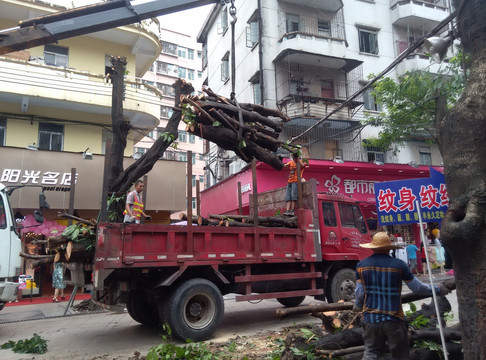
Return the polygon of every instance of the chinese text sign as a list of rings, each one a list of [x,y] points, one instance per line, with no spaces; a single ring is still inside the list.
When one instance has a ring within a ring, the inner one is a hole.
[[[378,220],[380,225],[386,225],[416,223],[419,221],[416,205],[416,201],[418,201],[423,223],[424,222],[440,222],[444,216],[449,204],[449,200],[445,185],[444,175],[438,171],[430,168],[430,178],[426,178],[375,183],[375,195],[377,207]]]

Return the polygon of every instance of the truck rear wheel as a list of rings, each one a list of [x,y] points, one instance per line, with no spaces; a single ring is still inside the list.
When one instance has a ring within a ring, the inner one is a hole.
[[[139,290],[133,290],[128,293],[127,310],[130,316],[136,321],[144,325],[151,326],[156,326],[160,323],[159,318],[158,310],[155,304],[148,301],[148,298],[146,292]]]
[[[301,296],[299,297],[279,298],[277,298],[277,301],[281,304],[286,307],[295,307],[299,305],[304,301],[305,297],[306,296]]]
[[[328,303],[332,303],[337,302],[340,300],[349,301],[355,299],[356,275],[355,271],[349,268],[344,268],[339,270],[331,276],[327,283],[326,290],[326,295]]]
[[[207,280],[198,278],[189,280],[183,283],[176,288],[166,303],[164,314],[173,334],[177,337],[183,340],[190,339],[196,341],[200,341],[208,339],[213,333],[222,320],[224,312],[224,302],[221,293],[215,284]]]

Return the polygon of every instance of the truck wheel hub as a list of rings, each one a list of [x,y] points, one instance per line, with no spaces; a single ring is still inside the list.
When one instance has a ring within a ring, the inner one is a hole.
[[[202,311],[202,307],[201,304],[197,303],[192,303],[189,308],[189,311],[190,315],[195,317],[200,315]]]

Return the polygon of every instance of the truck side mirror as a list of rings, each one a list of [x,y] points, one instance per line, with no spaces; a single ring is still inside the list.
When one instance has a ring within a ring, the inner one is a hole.
[[[39,208],[42,209],[50,209],[50,207],[46,200],[46,197],[44,193],[42,191],[39,195]]]
[[[42,224],[44,221],[43,215],[41,211],[37,210],[35,210],[34,213],[34,217],[37,223],[38,223]]]

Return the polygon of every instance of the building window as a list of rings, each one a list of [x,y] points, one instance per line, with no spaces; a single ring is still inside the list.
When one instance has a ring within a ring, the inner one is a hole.
[[[178,138],[179,142],[187,142],[187,132],[185,131],[179,131],[179,133]]]
[[[372,54],[378,54],[378,35],[376,30],[371,30],[358,28],[359,44],[359,48],[360,52]]]
[[[200,161],[204,161],[204,155],[203,154],[199,154],[199,159]]]
[[[256,83],[252,84],[253,96],[254,105],[255,104],[261,104],[262,102],[261,89],[259,81],[258,83]]]
[[[196,176],[194,175],[192,175],[192,187],[195,187],[196,185]]]
[[[171,64],[159,61],[157,61],[156,65],[157,73],[166,74],[172,76],[178,76],[179,70],[178,66],[176,65]]]
[[[192,164],[195,165],[196,163],[196,154],[192,154]]]
[[[147,148],[139,147],[135,147],[134,150],[134,154],[137,154],[142,155],[146,153],[148,149]]]
[[[184,162],[188,161],[187,160],[187,153],[183,152],[178,153],[179,155],[179,161]]]
[[[196,209],[196,198],[194,197],[192,197],[192,209]]]
[[[178,46],[175,44],[163,41],[162,42],[162,53],[170,54],[173,55],[177,55]]]
[[[197,56],[200,60],[202,57],[202,51],[197,51]]]
[[[191,134],[189,134],[189,143],[190,143],[194,144],[195,142],[195,135]]]
[[[187,49],[187,58],[191,60],[194,60],[194,50],[192,49]]]
[[[202,184],[204,184],[204,177],[205,176],[201,175],[199,177],[199,182]]]
[[[106,129],[102,129],[102,148],[101,150],[102,154],[106,154],[106,145],[109,138],[113,143],[113,135],[112,131]]]
[[[217,30],[218,34],[223,34],[228,28],[228,16],[227,9],[225,6],[221,11],[219,16],[218,19],[217,26]]]
[[[63,149],[63,138],[64,126],[50,123],[39,123],[39,127],[38,138],[39,149],[43,150],[62,151]]]
[[[300,20],[300,19],[299,15],[287,14],[286,15],[286,32],[288,33],[301,31]]]
[[[331,37],[331,25],[330,21],[326,20],[318,20],[318,33],[320,36],[327,37]]]
[[[381,104],[377,103],[376,100],[376,96],[373,95],[373,88],[369,88],[364,92],[363,96],[364,104],[364,108],[365,110],[376,111],[382,111],[382,107]]]
[[[229,78],[229,52],[227,52],[224,56],[221,61],[221,81],[226,82]]]
[[[179,78],[186,78],[186,73],[187,69],[182,67],[179,67],[179,71],[178,74]]]
[[[185,58],[186,58],[186,53],[187,49],[183,47],[180,47],[179,45],[178,50],[178,57]]]
[[[161,105],[161,109],[160,116],[163,118],[170,118],[173,112],[172,107]]]
[[[190,80],[194,80],[194,70],[188,69],[187,71],[188,79]]]
[[[204,74],[200,71],[198,71],[198,78],[201,79],[203,75]]]
[[[432,165],[432,163],[430,147],[419,147],[420,163],[422,165]]]
[[[174,97],[175,95],[175,89],[170,85],[161,83],[157,83],[157,87],[161,92],[163,95],[168,96]]]
[[[248,24],[246,30],[246,46],[251,48],[255,46],[258,42],[259,38],[259,27],[258,16],[258,12],[255,12],[252,16],[248,22]]]
[[[367,156],[368,162],[379,162],[384,163],[385,161],[385,152],[380,148],[372,146],[366,146]]]
[[[44,60],[47,65],[57,66],[62,67],[68,67],[68,48],[62,47],[55,45],[45,45],[44,50]]]
[[[5,146],[6,128],[6,118],[2,117],[0,119],[0,146]]]

